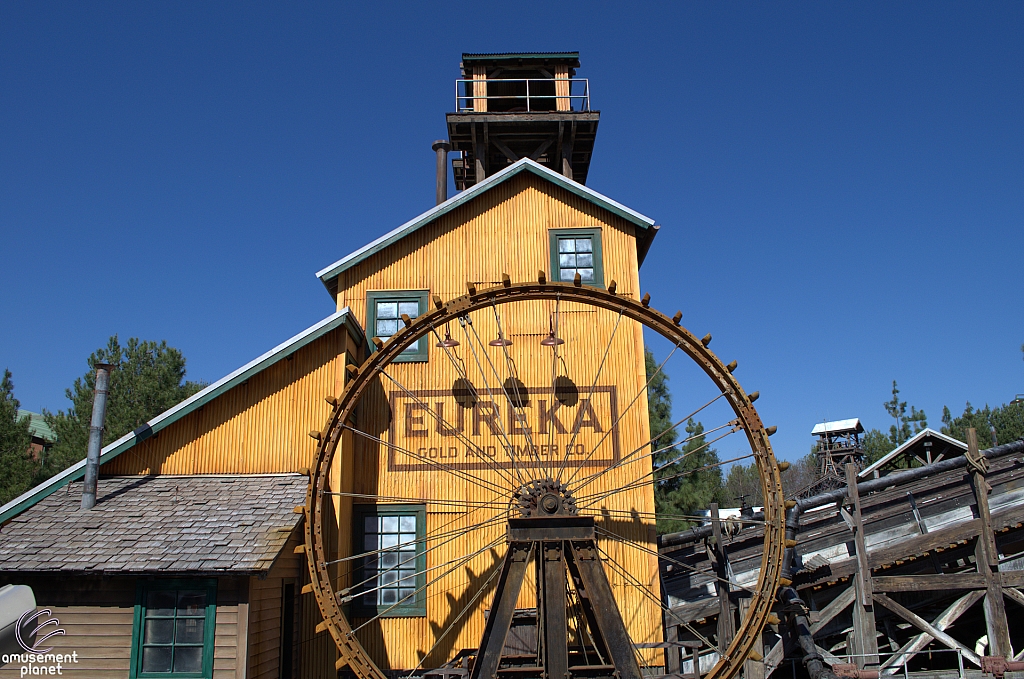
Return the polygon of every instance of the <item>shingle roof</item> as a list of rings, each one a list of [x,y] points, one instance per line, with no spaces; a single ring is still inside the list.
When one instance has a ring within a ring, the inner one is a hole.
[[[51,494],[0,528],[0,571],[35,572],[235,572],[258,573],[268,571],[303,516],[293,512],[295,506],[304,504],[308,479],[302,474],[279,474],[275,475],[131,476],[100,478],[97,504],[93,510],[80,510],[82,483],[69,484],[68,492]]]

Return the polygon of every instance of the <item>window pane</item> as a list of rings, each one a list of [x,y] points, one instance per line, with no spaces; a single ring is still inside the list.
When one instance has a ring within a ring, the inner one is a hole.
[[[576,255],[576,267],[593,267],[593,253],[582,254]]]
[[[593,268],[581,268],[577,270],[580,274],[583,281],[594,281],[594,272]]]
[[[178,612],[178,616],[194,616],[205,615],[205,611],[206,599],[205,592],[192,590],[186,590],[178,592],[178,601],[177,606]]]
[[[379,603],[382,604],[389,605],[397,603],[398,599],[396,590],[392,589],[384,589],[379,591],[380,596],[379,599]]]
[[[205,618],[185,618],[176,620],[176,625],[175,644],[189,643],[190,644],[195,643],[202,644],[204,641],[204,632]]]
[[[154,616],[173,616],[176,602],[176,594],[174,590],[157,590],[148,592],[147,599],[147,617]]]
[[[202,671],[202,646],[194,647],[176,647],[174,654],[173,672],[188,672],[193,673]]]
[[[374,516],[364,516],[364,532],[369,538],[369,535],[377,532],[378,522],[378,517]]]
[[[575,251],[579,253],[587,253],[592,252],[592,243],[590,238],[579,238],[575,240]]]
[[[381,568],[392,568],[398,566],[399,562],[399,552],[386,552],[380,555],[380,560]]]
[[[381,531],[388,533],[397,533],[399,528],[399,517],[395,516],[386,516],[381,518]]]
[[[376,533],[371,534],[366,534],[364,542],[364,551],[374,551],[378,549],[378,537]]]
[[[575,268],[562,268],[559,272],[559,281],[572,281],[576,272]]]
[[[398,572],[395,570],[388,570],[381,573],[381,584],[386,585],[393,585],[397,583],[398,577]]]
[[[399,302],[399,315],[404,314],[408,315],[411,318],[416,318],[419,314],[419,301],[412,301],[410,302]]]
[[[378,302],[376,308],[376,318],[385,318],[394,319],[398,318],[398,302]]]
[[[404,533],[415,533],[416,529],[416,516],[402,516],[400,519],[400,530]]]
[[[146,619],[143,640],[143,644],[169,644],[173,642],[174,619]]]
[[[395,534],[380,534],[380,548],[394,547],[398,545],[398,536]]]
[[[575,239],[559,239],[558,241],[559,253],[571,253],[575,251]]]
[[[142,672],[171,672],[171,647],[144,647],[142,658]]]
[[[402,353],[413,353],[419,351],[420,343],[425,340],[421,339],[414,342],[408,347]]]
[[[399,591],[399,596],[404,599],[408,597],[410,600],[416,590],[413,588],[404,588]]]
[[[395,334],[398,330],[398,320],[377,320],[376,325],[376,335],[379,337],[389,337]]]
[[[566,268],[575,267],[577,260],[577,256],[573,254],[559,254],[559,267]]]

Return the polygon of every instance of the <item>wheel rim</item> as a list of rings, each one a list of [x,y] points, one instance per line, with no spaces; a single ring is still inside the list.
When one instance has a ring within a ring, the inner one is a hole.
[[[392,336],[353,373],[340,398],[332,400],[332,412],[320,435],[306,504],[305,543],[313,592],[324,619],[323,624],[339,648],[339,665],[346,664],[361,679],[383,679],[387,676],[364,649],[339,603],[339,594],[329,571],[331,560],[326,545],[331,528],[324,501],[331,496],[330,475],[340,442],[363,398],[381,376],[392,379],[386,371],[405,349],[419,341],[441,340],[444,329],[454,322],[474,344],[464,321],[480,311],[494,311],[499,335],[489,345],[499,357],[509,358],[508,348],[499,342],[507,339],[498,310],[512,309],[515,304],[575,305],[613,313],[617,324],[625,318],[666,338],[710,379],[743,431],[760,478],[764,503],[764,548],[757,583],[750,589],[750,606],[733,639],[706,677],[727,679],[735,674],[753,649],[768,618],[779,582],[784,544],[784,501],[779,472],[765,428],[751,401],[725,364],[700,340],[673,319],[649,307],[646,302],[614,294],[614,283],[608,291],[562,283],[509,283],[477,291],[445,303],[435,296],[428,310]],[[511,402],[510,411],[514,410],[519,387],[514,383],[475,388],[476,394],[502,394]],[[545,468],[542,458],[527,464],[521,455],[518,478],[515,473],[516,455],[509,455],[513,469],[507,475],[509,481],[528,479],[527,470]],[[554,476],[573,488],[585,464],[571,477],[564,463]],[[586,392],[590,403],[595,399],[594,384],[578,384],[581,400]],[[482,375],[487,375],[486,362],[475,356]],[[648,456],[646,449],[637,456],[631,444],[627,447],[638,460]],[[482,353],[485,345],[477,332],[478,353]],[[553,455],[544,471],[554,472]],[[556,336],[554,322],[548,339]],[[449,348],[441,348],[445,355],[451,360]],[[491,382],[501,375],[495,368]],[[549,347],[557,357],[557,346]]]

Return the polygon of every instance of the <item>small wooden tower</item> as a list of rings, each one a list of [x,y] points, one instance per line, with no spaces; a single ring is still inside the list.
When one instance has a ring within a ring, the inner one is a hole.
[[[865,432],[858,418],[819,423],[812,430],[811,434],[819,437],[816,453],[818,461],[818,477],[812,487],[814,493],[846,485],[845,468],[846,463],[854,463],[858,472],[863,468],[866,454],[859,436]]]
[[[451,160],[456,188],[462,191],[522,158],[529,158],[581,184],[586,182],[600,115],[590,108],[589,81],[575,77],[579,62],[579,52],[552,53],[462,54],[461,79],[456,81],[456,110],[446,115],[451,150],[461,152],[461,157]]]

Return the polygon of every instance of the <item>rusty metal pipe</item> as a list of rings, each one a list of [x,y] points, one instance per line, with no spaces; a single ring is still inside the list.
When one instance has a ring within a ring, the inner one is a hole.
[[[110,371],[114,366],[108,364],[100,363],[95,365],[96,369],[94,396],[83,486],[81,508],[85,510],[92,509],[96,503],[98,480],[98,474],[108,392]]]
[[[437,157],[436,174],[436,201],[438,205],[447,200],[447,154],[451,150],[451,146],[447,140],[437,140],[432,143],[432,148],[435,152]]]

